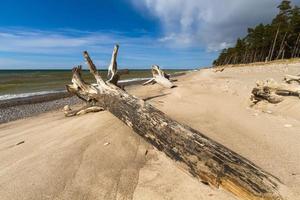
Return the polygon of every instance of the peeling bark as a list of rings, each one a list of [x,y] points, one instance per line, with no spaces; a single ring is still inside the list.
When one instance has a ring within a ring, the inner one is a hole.
[[[187,126],[172,119],[162,112],[143,100],[129,94],[122,90],[110,81],[104,82],[90,58],[86,51],[84,56],[87,61],[90,71],[94,76],[98,84],[86,84],[81,77],[81,67],[74,68],[73,72],[72,85],[67,86],[68,90],[88,102],[92,102],[110,112],[134,130],[138,134],[143,137],[157,148],[165,153],[166,155],[175,160],[183,163],[191,174],[214,187],[221,187],[233,193],[242,199],[279,199],[284,199],[279,192],[281,185],[280,181],[275,177],[266,172],[248,160],[204,135],[198,131]]]

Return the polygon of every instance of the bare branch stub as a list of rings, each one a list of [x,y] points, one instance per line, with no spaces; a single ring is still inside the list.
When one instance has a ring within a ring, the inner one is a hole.
[[[119,45],[116,44],[113,51],[110,64],[108,68],[107,81],[115,85],[117,85],[118,80],[119,82],[120,77],[119,73],[118,75],[117,62],[117,56],[119,48]]]
[[[81,99],[86,102],[89,102],[93,99],[92,96],[98,93],[97,89],[92,85],[85,82],[82,77],[82,68],[79,64],[79,66],[73,68],[72,71],[73,72],[72,81],[73,84],[69,85],[66,85],[66,87],[67,91],[78,96]]]
[[[95,65],[94,64],[87,51],[84,51],[83,54],[84,57],[91,73],[94,76],[96,80],[98,85],[104,86],[105,84],[105,83],[100,75],[100,74],[97,70]]]

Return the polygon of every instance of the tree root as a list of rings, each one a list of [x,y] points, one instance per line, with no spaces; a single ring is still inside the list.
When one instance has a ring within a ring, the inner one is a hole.
[[[300,86],[296,85],[284,84],[285,83],[280,84],[273,80],[274,79],[268,79],[270,80],[262,81],[257,81],[256,86],[252,91],[252,95],[251,98],[252,102],[256,104],[260,101],[265,100],[271,103],[276,104],[283,101],[284,100],[283,96],[295,96],[300,97]]]

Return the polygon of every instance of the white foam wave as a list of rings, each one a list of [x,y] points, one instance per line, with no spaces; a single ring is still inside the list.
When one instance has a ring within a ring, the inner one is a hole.
[[[0,101],[2,100],[6,100],[18,98],[21,98],[34,96],[48,94],[58,93],[64,91],[62,90],[58,91],[58,90],[54,91],[48,91],[32,92],[16,94],[8,94],[0,95]],[[146,81],[150,79],[151,78],[131,78],[133,79],[120,80],[119,83],[127,83],[139,81]]]
[[[21,98],[34,96],[48,94],[58,93],[62,91],[39,91],[41,92],[36,92],[24,93],[14,94],[10,94],[0,95],[0,101],[3,100],[8,100],[10,99]]]
[[[118,83],[126,83],[138,81],[146,81],[150,79],[151,78],[133,78],[131,79],[127,79],[118,81]]]

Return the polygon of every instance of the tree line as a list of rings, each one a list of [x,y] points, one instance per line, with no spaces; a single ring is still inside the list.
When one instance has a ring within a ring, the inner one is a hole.
[[[283,59],[294,58],[300,57],[300,8],[297,6],[292,6],[290,0],[283,0],[277,8],[279,9],[279,14],[277,14],[270,24],[260,24],[253,28],[248,28],[248,34],[243,38],[239,38],[236,43],[234,47],[223,49],[218,58],[213,62],[214,66],[230,64],[236,64],[257,62],[268,61],[279,59]]]

